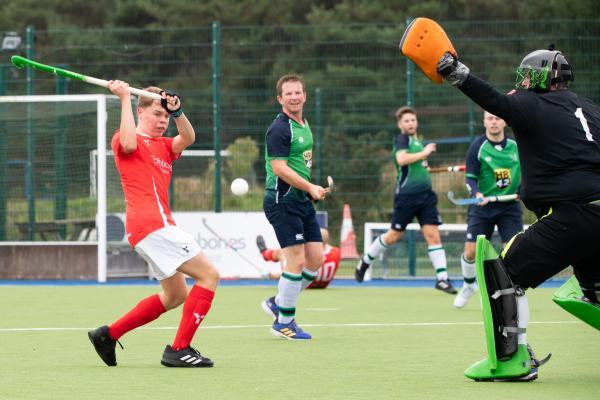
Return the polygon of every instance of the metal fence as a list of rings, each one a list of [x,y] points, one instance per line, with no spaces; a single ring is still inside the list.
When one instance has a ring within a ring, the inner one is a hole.
[[[171,199],[175,210],[207,210],[224,211],[261,209],[264,180],[264,132],[280,108],[275,98],[275,81],[283,73],[296,72],[306,77],[308,96],[305,113],[315,133],[314,179],[323,185],[326,174],[334,176],[337,187],[336,195],[318,206],[327,211],[334,241],[340,230],[342,204],[350,203],[360,244],[360,228],[365,221],[387,221],[391,214],[395,175],[391,155],[392,138],[396,131],[393,113],[400,106],[411,103],[419,112],[419,132],[425,140],[439,142],[438,151],[429,160],[433,166],[463,162],[469,144],[474,136],[482,133],[481,111],[456,89],[432,84],[399,53],[398,44],[406,24],[362,24],[259,26],[225,26],[215,23],[211,26],[146,30],[132,29],[72,30],[37,31],[32,27],[21,33],[25,43],[20,53],[44,62],[105,79],[118,78],[137,86],[155,85],[176,90],[182,96],[185,111],[199,133],[194,150],[227,150],[227,156],[189,158],[175,164]],[[477,74],[506,92],[513,86],[515,69],[526,52],[553,44],[568,55],[575,68],[574,91],[600,102],[600,19],[576,20],[441,22],[464,61]],[[53,214],[37,214],[31,208],[37,200],[60,195],[56,169],[43,146],[53,146],[56,153],[61,145],[17,135],[13,141],[0,140],[0,162],[7,166],[16,163],[13,155],[30,142],[38,145],[20,161],[35,166],[30,180],[11,175],[8,187],[7,168],[0,168],[0,216],[0,240],[15,240],[14,231],[5,227],[29,220],[41,223]],[[99,89],[79,82],[57,81],[54,77],[37,72],[18,70],[7,64],[10,53],[1,53],[0,95],[74,93],[97,93]],[[443,194],[450,189],[461,192],[465,176],[459,174],[436,174],[433,188],[440,193],[440,208],[445,222],[465,222],[465,210],[448,204]],[[72,169],[88,171],[94,139],[63,144],[81,143],[72,162]],[[246,197],[233,197],[227,187],[235,177],[244,177],[251,183],[251,191]],[[68,207],[66,218],[90,218],[90,210]],[[83,188],[71,196],[86,196],[89,181],[82,179]],[[25,202],[8,213],[6,207],[12,202]],[[30,135],[41,136],[43,128],[34,126]],[[122,211],[122,203],[116,202],[111,211]],[[40,240],[36,232],[30,232],[29,239]],[[77,132],[85,137],[95,132]]]

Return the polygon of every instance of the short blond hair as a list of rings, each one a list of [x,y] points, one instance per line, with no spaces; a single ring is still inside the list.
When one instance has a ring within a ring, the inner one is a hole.
[[[144,96],[138,96],[137,107],[143,108],[147,108],[151,106],[155,100]],[[164,90],[160,88],[155,86],[150,86],[143,89],[144,90],[153,93],[159,94]]]
[[[291,82],[299,82],[302,84],[303,92],[306,92],[305,87],[305,82],[302,76],[295,74],[287,74],[279,78],[276,85],[277,95],[281,96],[282,92],[282,87],[284,83]]]

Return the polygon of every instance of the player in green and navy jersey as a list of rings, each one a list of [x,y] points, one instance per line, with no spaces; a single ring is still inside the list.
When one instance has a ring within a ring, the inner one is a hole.
[[[266,133],[266,188],[263,207],[266,216],[274,229],[286,262],[279,283],[277,296],[269,298],[262,303],[262,307],[267,313],[275,318],[271,331],[274,335],[293,340],[304,340],[311,339],[311,335],[303,331],[295,322],[296,305],[300,292],[314,280],[320,267],[323,254],[322,238],[314,207],[311,200],[323,200],[329,190],[309,182],[312,163],[313,136],[308,123],[303,117],[303,107],[306,101],[306,93],[303,79],[296,75],[285,75],[277,81],[277,99],[282,107],[282,112],[278,114]]]
[[[482,198],[492,196],[517,194],[521,181],[520,164],[516,141],[505,136],[504,129],[506,125],[505,121],[486,111],[483,120],[485,135],[477,138],[471,145],[467,153],[466,168],[466,180],[467,188],[472,196]],[[454,306],[458,308],[464,307],[470,298],[477,290],[475,279],[475,261],[476,239],[478,235],[485,235],[489,241],[496,225],[504,246],[515,235],[523,229],[522,210],[519,202],[495,202],[489,203],[485,200],[478,204],[469,206],[467,217],[467,233],[464,253],[461,258],[461,266],[464,279],[464,284],[454,302]]]
[[[417,133],[418,122],[415,110],[409,107],[402,107],[396,111],[397,122],[400,132],[395,136],[393,151],[393,156],[398,174],[391,227],[386,233],[376,238],[364,254],[355,271],[355,277],[358,282],[363,282],[365,273],[374,259],[378,256],[389,246],[399,241],[402,237],[407,226],[412,220],[416,216],[428,246],[428,253],[436,272],[437,279],[435,288],[451,294],[457,293],[448,278],[445,252],[442,245],[438,227],[442,222],[437,207],[437,197],[432,188],[427,162],[427,157],[436,150],[436,146],[433,142],[424,146],[418,138]]]

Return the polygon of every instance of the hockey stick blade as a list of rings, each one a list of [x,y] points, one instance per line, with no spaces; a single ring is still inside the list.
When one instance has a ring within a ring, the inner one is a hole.
[[[478,204],[483,201],[481,198],[455,198],[453,193],[454,192],[450,191],[446,194],[449,200],[452,204],[459,205],[465,205]]]
[[[44,72],[56,75],[57,76],[80,81],[91,84],[107,88],[108,86],[108,81],[88,76],[71,71],[40,63],[17,55],[11,57],[11,61],[14,66],[20,69],[28,67]],[[161,95],[140,89],[129,87],[129,92],[137,96],[147,97],[155,100],[161,100]]]
[[[331,176],[327,176],[327,180],[329,192],[332,193],[334,189],[334,182],[332,177]]]

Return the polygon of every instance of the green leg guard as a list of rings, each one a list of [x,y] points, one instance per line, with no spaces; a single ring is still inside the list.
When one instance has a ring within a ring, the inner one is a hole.
[[[584,322],[597,329],[600,330],[600,307],[583,300],[582,301],[583,293],[575,276],[573,276],[563,284],[554,294],[553,301],[566,311]]]
[[[481,235],[477,237],[476,248],[476,271],[481,297],[483,318],[488,357],[474,364],[465,370],[465,376],[476,381],[486,381],[503,380],[527,376],[531,371],[531,358],[526,345],[518,345],[515,353],[511,355],[508,360],[499,360],[497,356],[494,332],[494,322],[491,308],[490,299],[484,272],[484,261],[499,259],[498,255],[490,243],[485,238],[485,236]]]

